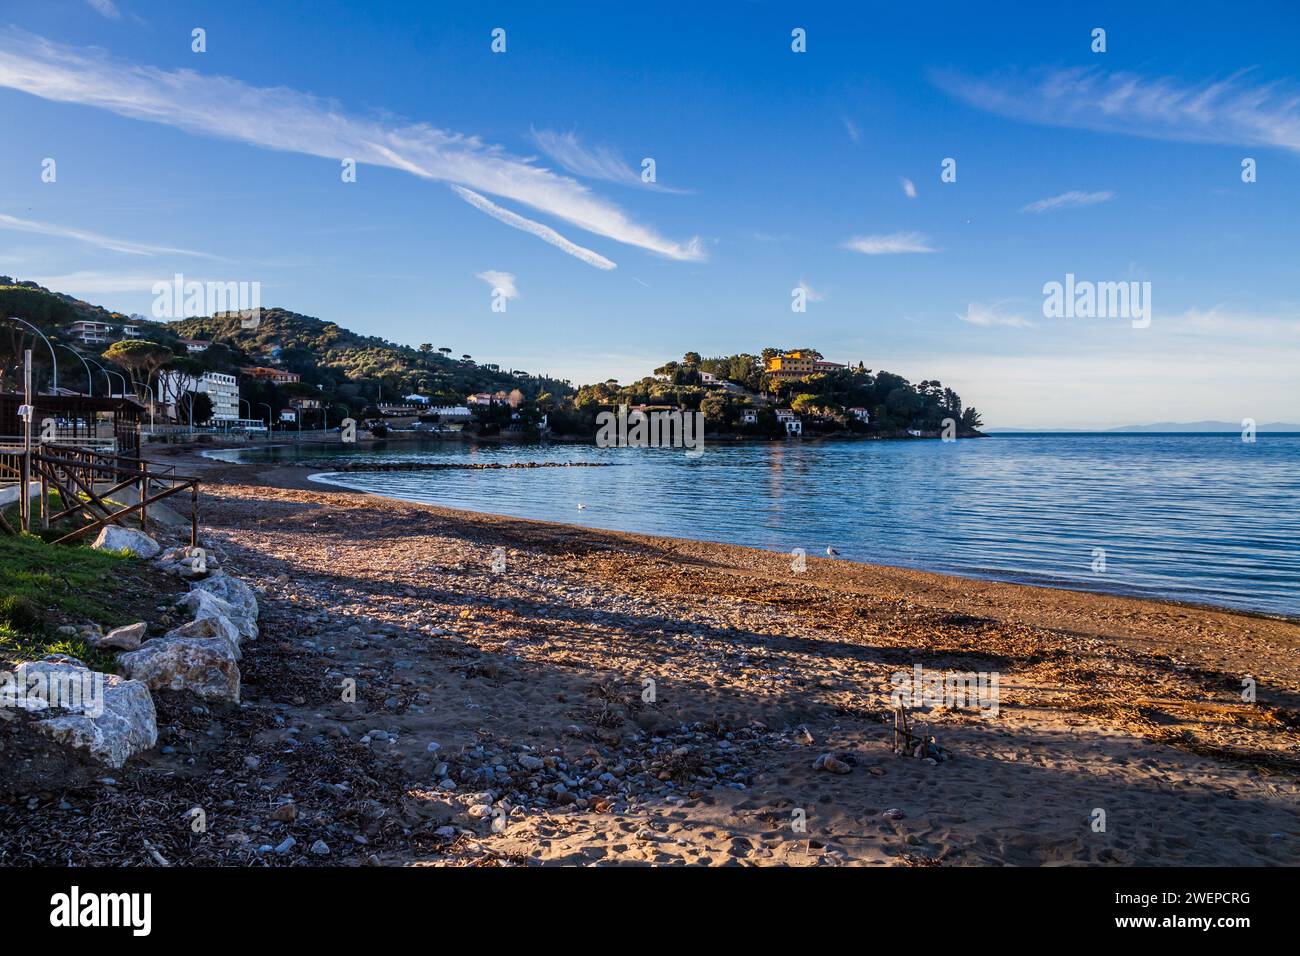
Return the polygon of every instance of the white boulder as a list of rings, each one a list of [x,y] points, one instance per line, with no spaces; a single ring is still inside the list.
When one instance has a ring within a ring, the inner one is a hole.
[[[176,547],[167,549],[156,559],[155,564],[162,571],[190,580],[201,579],[219,570],[220,564],[215,554],[210,550],[194,547]]]
[[[208,590],[195,589],[188,592],[179,599],[178,605],[186,610],[197,620],[215,617],[225,618],[234,624],[241,639],[254,640],[259,632],[255,615],[251,615]]]
[[[161,547],[156,540],[143,532],[114,525],[105,525],[91,546],[96,549],[116,552],[126,550],[136,557],[147,559],[152,558],[160,553]]]
[[[12,672],[0,676],[0,715],[7,709],[19,710],[34,718],[31,725],[36,731],[58,744],[98,764],[118,769],[133,755],[153,747],[157,741],[156,713],[148,688],[139,681],[92,671],[73,659],[65,657],[57,660],[30,662],[18,665]]]
[[[189,691],[204,699],[238,702],[240,691],[240,673],[237,662],[237,651],[225,637],[195,637],[166,636],[146,643],[138,650],[118,657],[119,668],[131,678],[142,681],[152,690]]]
[[[227,602],[256,621],[259,611],[256,597],[251,587],[241,580],[220,571],[204,579],[191,584],[191,590],[204,590]]]
[[[220,615],[210,615],[205,617],[197,618],[169,631],[164,635],[163,640],[178,639],[219,639],[228,643],[237,660],[241,658],[240,643],[240,633],[237,626],[227,617]]]

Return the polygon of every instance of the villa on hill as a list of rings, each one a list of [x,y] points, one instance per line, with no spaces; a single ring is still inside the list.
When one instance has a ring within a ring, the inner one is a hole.
[[[124,339],[135,339],[141,337],[138,324],[123,324],[118,326],[105,322],[86,320],[77,320],[68,327],[68,334],[83,345],[107,345],[116,340],[120,328],[120,337]]]
[[[494,393],[484,392],[475,393],[468,396],[466,402],[469,406],[488,407],[500,404],[510,404],[510,399],[506,392],[502,391],[498,391]]]
[[[833,371],[845,368],[845,364],[825,361],[819,352],[809,349],[801,349],[781,353],[769,357],[766,362],[765,371],[769,377],[775,381],[801,379],[813,374]]]
[[[300,381],[301,376],[297,373],[281,369],[258,366],[243,367],[239,370],[245,375],[254,378],[268,380],[275,383],[282,384],[296,383]]]

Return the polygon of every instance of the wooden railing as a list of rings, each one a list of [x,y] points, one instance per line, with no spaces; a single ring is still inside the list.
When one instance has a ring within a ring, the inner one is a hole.
[[[31,531],[32,516],[30,487],[32,482],[40,483],[39,522],[43,530],[66,518],[80,513],[88,522],[56,539],[55,543],[69,542],[95,532],[109,524],[124,524],[124,519],[136,516],[141,530],[148,530],[148,506],[188,490],[190,494],[190,545],[197,546],[199,478],[178,475],[174,465],[107,454],[93,449],[59,444],[33,445],[31,452],[7,451],[0,459],[0,481],[17,479],[20,487],[19,512],[21,531]],[[112,497],[127,489],[135,489],[138,500],[133,505],[115,502]],[[49,491],[57,491],[62,510],[52,514]],[[0,530],[16,533],[1,513]]]

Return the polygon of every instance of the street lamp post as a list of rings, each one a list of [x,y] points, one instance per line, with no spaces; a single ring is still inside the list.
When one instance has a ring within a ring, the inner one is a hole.
[[[105,377],[107,385],[107,396],[111,399],[113,395],[113,383],[109,371],[97,362],[92,362],[101,372]]]
[[[53,372],[52,377],[52,394],[57,394],[58,388],[58,373],[57,358],[54,351],[54,348],[49,339],[35,326],[23,319],[9,315],[8,321],[18,322],[30,329],[43,340],[49,349],[51,355]]]
[[[54,343],[58,347],[62,347],[80,359],[86,371],[88,382],[88,397],[93,398],[93,374],[91,370],[90,365],[86,358],[70,346],[64,343]]]
[[[126,388],[126,378],[119,372],[106,369],[103,365],[93,359],[89,359],[105,376],[108,383],[108,397],[113,398],[113,385],[110,375],[116,374],[121,383],[121,394],[125,398]]]
[[[267,434],[269,439],[271,434],[273,411],[271,405],[262,401],[258,406],[266,408],[268,413],[267,418]]]
[[[154,390],[154,387],[150,384],[155,373],[151,373],[144,382],[145,392],[148,397],[150,416],[150,428],[151,432],[156,428],[155,413],[157,402],[157,395]],[[191,433],[193,430],[193,406],[191,403],[190,416],[190,423]]]

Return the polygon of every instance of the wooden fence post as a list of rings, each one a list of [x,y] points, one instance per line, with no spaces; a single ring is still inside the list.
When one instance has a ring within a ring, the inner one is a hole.
[[[142,461],[139,465],[141,472],[141,476],[139,484],[140,514],[140,530],[147,533],[147,514],[146,503],[149,492],[149,482],[147,465]]]
[[[21,530],[25,533],[30,532],[30,505],[29,490],[31,474],[31,433],[33,410],[31,406],[32,398],[32,352],[28,348],[24,353],[24,401],[27,411],[24,421],[24,452],[22,462],[20,481],[19,509]]]

